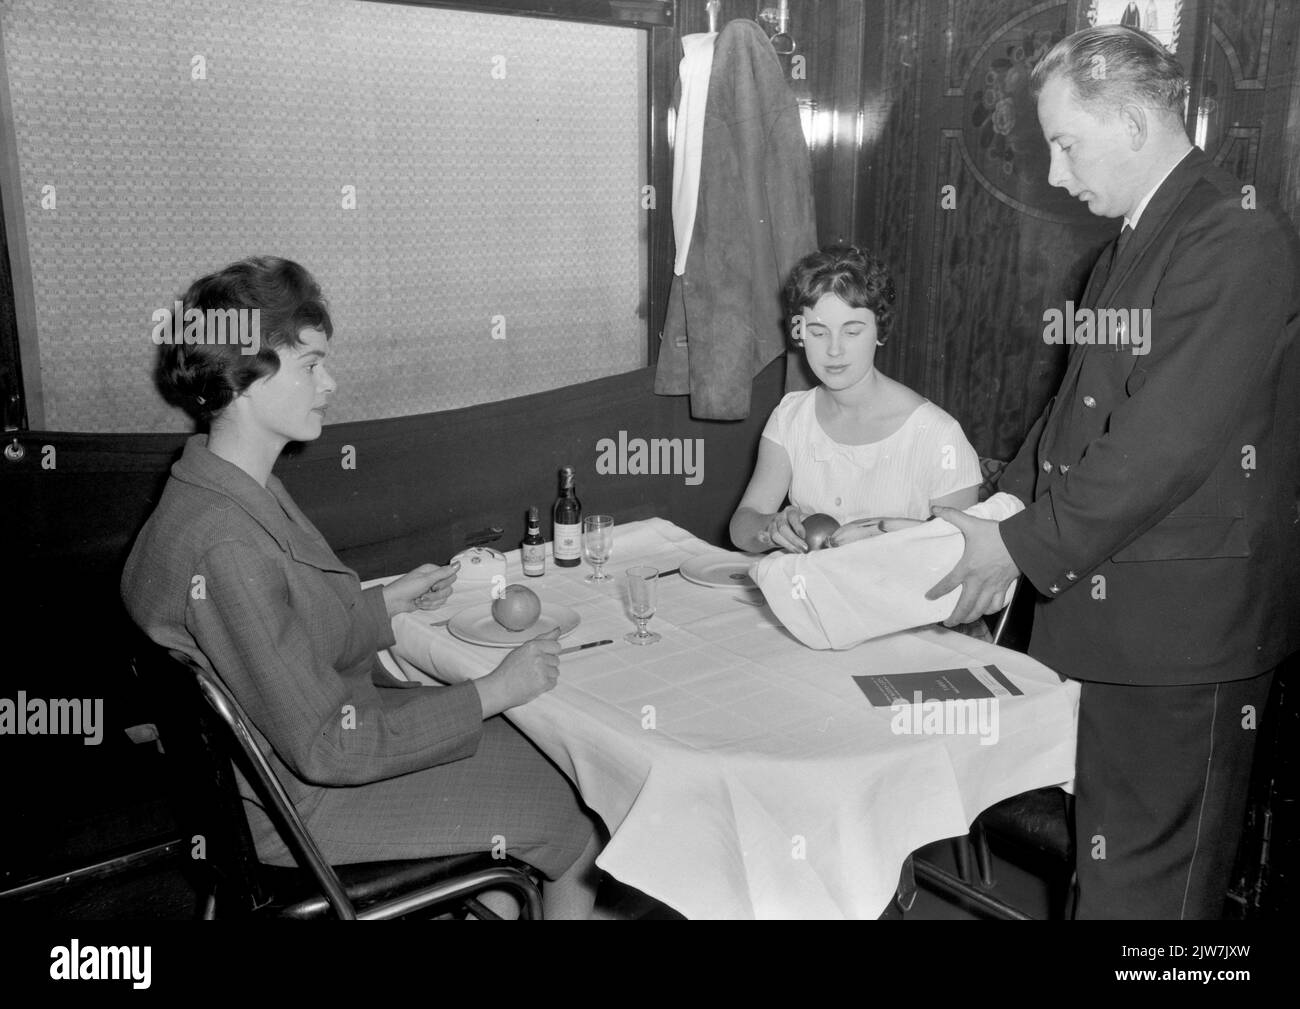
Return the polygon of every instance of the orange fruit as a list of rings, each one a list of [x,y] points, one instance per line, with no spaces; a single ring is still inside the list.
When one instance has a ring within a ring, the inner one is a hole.
[[[825,541],[839,529],[840,524],[832,517],[823,513],[814,513],[803,518],[802,523],[804,530],[804,540],[807,544],[810,551],[825,548],[830,545]]]
[[[501,596],[493,601],[491,609],[493,618],[503,627],[511,631],[524,631],[536,623],[541,613],[541,603],[539,597],[530,589],[521,585],[507,585]]]

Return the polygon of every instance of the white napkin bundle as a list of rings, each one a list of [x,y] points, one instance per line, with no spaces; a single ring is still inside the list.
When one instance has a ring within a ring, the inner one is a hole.
[[[925,593],[957,564],[964,550],[964,537],[955,526],[939,518],[916,526],[850,543],[845,546],[803,554],[780,552],[770,554],[752,565],[749,573],[784,626],[804,644],[815,649],[849,649],[869,639],[941,621],[950,616],[960,596],[959,588],[934,601],[925,600]],[[971,516],[999,521],[1024,510],[1023,502],[1011,494],[999,493],[965,511]]]

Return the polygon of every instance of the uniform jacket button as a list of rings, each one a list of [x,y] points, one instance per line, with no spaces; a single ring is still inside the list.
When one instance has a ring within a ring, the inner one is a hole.
[[[1084,405],[1088,408],[1095,408],[1096,404],[1095,398],[1090,395],[1085,395],[1083,398]]]
[[[1052,465],[1049,460],[1044,460],[1042,464],[1042,468],[1044,472],[1050,473],[1052,470]]]

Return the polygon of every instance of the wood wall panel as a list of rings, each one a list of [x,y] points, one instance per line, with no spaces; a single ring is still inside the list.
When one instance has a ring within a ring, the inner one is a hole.
[[[953,94],[959,91],[991,42],[1020,20],[1035,17],[1043,12],[1067,6],[1060,0],[1045,0],[1029,5],[1020,0],[946,0],[946,17],[941,21],[943,41],[946,93]]]
[[[1118,229],[1120,222],[1091,217],[1084,206],[1047,184],[1048,153],[1027,88],[1028,69],[1049,44],[1087,24],[1087,0],[900,0],[879,4],[876,22],[867,24],[860,95],[841,94],[840,102],[859,101],[868,118],[878,110],[878,129],[866,128],[858,152],[855,240],[878,250],[889,263],[898,281],[898,338],[877,355],[881,370],[914,388],[957,416],[979,453],[1007,459],[1054,390],[1061,363],[1060,350],[1042,344],[1042,311],[1078,294],[1098,251]],[[1193,111],[1204,97],[1211,99],[1205,146],[1226,167],[1300,220],[1300,153],[1296,42],[1300,5],[1264,0],[1187,0],[1178,19],[1178,56],[1192,76]],[[942,185],[955,186],[958,207],[945,211],[939,207]]]
[[[1279,201],[1295,221],[1300,222],[1300,201],[1285,183],[1286,173],[1300,156],[1300,139],[1297,135],[1292,89],[1295,83],[1294,55],[1296,51],[1300,5],[1272,0],[1216,0],[1209,13],[1208,37],[1196,86],[1199,97],[1195,111],[1205,116],[1204,146],[1217,162],[1264,194]]]
[[[1009,458],[1050,394],[1060,371],[1062,355],[1041,341],[1041,316],[1047,305],[1080,287],[1090,260],[1115,229],[1046,184],[1047,157],[1027,87],[1031,59],[1068,31],[1069,9],[1065,2],[985,4],[935,0],[927,4],[887,4],[877,74],[866,77],[883,95],[890,113],[876,142],[862,150],[875,184],[874,214],[863,224],[868,243],[880,249],[896,274],[899,291],[899,338],[877,357],[882,370],[922,393],[956,416],[981,455]],[[955,206],[943,207],[945,186],[951,186]]]
[[[1263,90],[1267,76],[1274,23],[1278,8],[1277,0],[1236,0],[1230,3],[1224,2],[1214,4],[1212,17],[1215,38],[1231,65],[1236,87]]]
[[[859,242],[872,250],[890,266],[897,290],[895,336],[879,353],[878,362],[883,371],[901,378],[917,349],[909,334],[915,330],[915,320],[909,318],[907,309],[918,279],[914,266],[912,236],[916,231],[918,203],[923,199],[916,190],[914,176],[901,166],[917,167],[921,132],[921,91],[919,53],[923,38],[924,22],[920,5],[892,0],[886,4],[883,24],[873,55],[878,62],[878,71],[873,77],[877,93],[868,97],[868,104],[878,111],[872,134],[879,138],[871,147],[871,156],[862,158],[870,168],[858,175],[873,185],[871,204],[874,211]]]

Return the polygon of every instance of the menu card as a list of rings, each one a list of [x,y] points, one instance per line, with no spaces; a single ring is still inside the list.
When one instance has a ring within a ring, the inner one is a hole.
[[[877,707],[889,707],[899,704],[911,704],[918,699],[922,701],[946,701],[1017,696],[1023,694],[996,665],[987,665],[981,669],[957,668],[896,674],[864,675],[852,677],[871,704]]]

